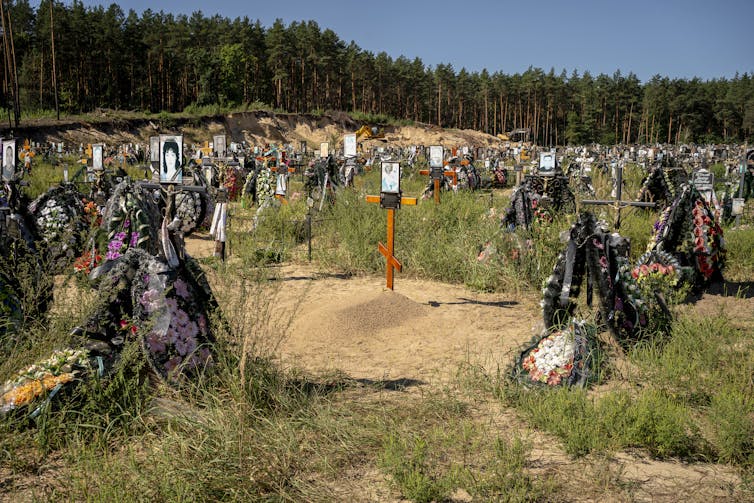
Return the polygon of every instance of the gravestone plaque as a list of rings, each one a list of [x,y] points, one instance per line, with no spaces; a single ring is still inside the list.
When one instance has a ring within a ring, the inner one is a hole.
[[[429,146],[429,162],[430,168],[443,168],[443,157],[444,155],[442,146]]]
[[[349,158],[356,157],[356,134],[345,134],[344,137],[344,157]]]

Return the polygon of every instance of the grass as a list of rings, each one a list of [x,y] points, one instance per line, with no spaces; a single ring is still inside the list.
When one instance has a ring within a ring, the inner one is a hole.
[[[598,397],[584,390],[527,391],[512,385],[501,385],[500,395],[503,400],[519,409],[534,425],[558,436],[569,455],[580,456],[595,452],[610,452],[631,447],[640,448],[657,458],[677,458],[737,464],[747,471],[753,467],[754,401],[751,378],[754,373],[754,348],[746,332],[737,327],[724,315],[707,318],[687,313],[677,320],[670,340],[649,340],[633,349],[627,356],[636,372],[629,376],[630,388],[603,393]]]
[[[47,411],[34,421],[6,418],[0,421],[0,475],[9,482],[1,490],[18,499],[92,501],[302,501],[383,500],[440,501],[467,496],[475,501],[564,501],[574,495],[618,491],[628,498],[632,489],[621,486],[621,477],[605,468],[581,488],[566,474],[541,470],[533,460],[533,438],[552,438],[551,448],[576,458],[600,460],[622,450],[639,451],[656,458],[729,464],[742,472],[741,498],[751,495],[754,460],[754,347],[748,335],[750,319],[737,320],[724,312],[706,318],[681,311],[670,338],[650,338],[627,353],[621,368],[607,368],[597,390],[522,390],[469,364],[447,385],[393,391],[376,384],[364,387],[341,375],[309,375],[279,366],[275,356],[298,306],[293,304],[280,311],[280,287],[270,262],[306,260],[305,203],[300,199],[264,212],[249,232],[255,209],[233,206],[228,246],[232,259],[227,264],[208,259],[204,264],[229,325],[218,333],[217,365],[190,386],[179,390],[149,383],[135,346],[123,355],[130,364],[114,380],[82,386],[66,407]],[[528,233],[501,233],[498,218],[507,205],[507,195],[497,192],[492,197],[473,194],[444,194],[439,207],[428,201],[397,211],[396,255],[405,265],[401,275],[464,284],[479,290],[520,293],[538,291],[561,247],[559,235],[573,220],[566,216]],[[363,198],[379,185],[375,171],[357,178],[357,190],[339,193],[335,205],[313,215],[313,258],[321,268],[354,273],[382,273],[385,261],[375,250],[385,238],[385,212]],[[47,321],[30,325],[21,338],[0,346],[0,380],[70,341],[69,328],[81,322],[94,299],[76,290],[73,278],[57,278],[55,305]],[[750,281],[754,268],[746,250],[754,239],[754,230],[740,229],[729,233],[729,272],[734,281]],[[621,231],[632,237],[634,258],[642,253],[654,215],[627,209]],[[56,168],[40,165],[28,190],[34,193],[57,179]],[[421,176],[406,176],[404,194],[418,196],[425,184]],[[487,263],[477,261],[478,250],[488,242],[498,250]]]

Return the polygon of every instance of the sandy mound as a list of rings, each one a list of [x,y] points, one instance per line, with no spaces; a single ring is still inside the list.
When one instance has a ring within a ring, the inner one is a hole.
[[[344,335],[357,334],[362,332],[371,333],[393,328],[398,324],[402,324],[418,317],[428,315],[431,308],[419,304],[398,293],[391,291],[386,291],[379,294],[372,300],[349,306],[335,313],[334,321],[337,329]]]

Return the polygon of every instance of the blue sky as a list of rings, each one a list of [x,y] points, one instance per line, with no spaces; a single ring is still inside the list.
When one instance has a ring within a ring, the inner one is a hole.
[[[293,21],[315,20],[322,30],[329,28],[347,43],[353,40],[360,48],[376,53],[383,51],[393,57],[421,58],[426,66],[450,63],[457,70],[521,73],[531,66],[558,73],[565,69],[568,75],[573,71],[612,74],[619,69],[625,76],[631,71],[644,82],[656,74],[673,78],[733,78],[736,72],[754,74],[754,0],[638,0],[628,1],[600,0],[548,0],[532,1],[468,0],[464,1],[328,0],[323,1],[301,0],[246,1],[238,0],[170,0],[159,2],[144,0],[125,0],[117,2],[126,13],[130,8],[141,14],[145,9],[186,14],[201,10],[207,17],[216,14],[230,18],[246,16],[268,28],[279,17],[287,24]],[[86,6],[114,3],[84,0]]]

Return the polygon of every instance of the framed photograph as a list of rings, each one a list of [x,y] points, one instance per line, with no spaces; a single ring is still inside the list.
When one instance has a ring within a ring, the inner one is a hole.
[[[95,171],[104,171],[103,156],[104,144],[92,144],[92,169]]]
[[[3,161],[2,168],[2,181],[8,181],[12,180],[15,174],[16,166],[16,142],[13,138],[8,140],[2,140]]]
[[[344,157],[348,158],[351,157],[356,157],[356,151],[357,145],[356,138],[356,134],[345,134],[344,137]]]
[[[182,135],[160,135],[159,140],[160,164],[159,168],[160,176],[160,183],[182,183]]]
[[[212,163],[210,157],[202,157],[202,167],[204,171],[206,182],[208,186],[212,186],[213,182],[213,177],[214,171]]]
[[[442,146],[429,146],[429,164],[431,168],[443,168],[443,160],[444,154]]]
[[[547,153],[544,152],[540,153],[540,158],[538,174],[544,176],[551,176],[555,174],[556,164],[555,154],[550,152]]]
[[[213,146],[214,152],[216,157],[226,157],[226,139],[225,135],[215,135],[213,138]]]
[[[388,193],[392,193],[396,194],[400,193],[400,164],[397,162],[389,162],[383,161],[381,164],[381,192]]]
[[[320,158],[324,158],[328,157],[329,151],[329,144],[326,142],[324,142],[320,144]]]
[[[160,159],[160,155],[159,151],[160,147],[160,139],[157,135],[153,137],[150,137],[150,161],[154,163],[159,163]]]

